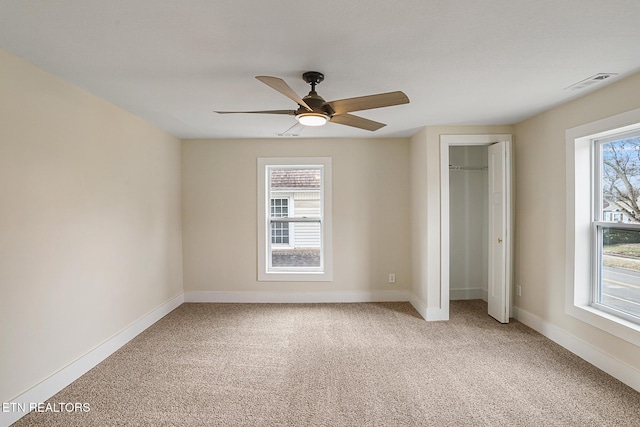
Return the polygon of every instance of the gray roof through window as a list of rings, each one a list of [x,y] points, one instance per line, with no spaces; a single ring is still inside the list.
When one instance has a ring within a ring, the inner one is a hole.
[[[319,169],[277,169],[271,171],[271,188],[295,188],[316,189],[320,189],[321,173]]]

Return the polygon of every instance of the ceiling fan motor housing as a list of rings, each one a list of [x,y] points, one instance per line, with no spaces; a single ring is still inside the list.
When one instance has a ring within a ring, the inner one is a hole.
[[[324,74],[316,71],[310,71],[304,73],[302,77],[304,81],[311,85],[311,90],[308,95],[302,98],[305,102],[311,108],[314,113],[318,113],[327,116],[327,120],[331,118],[335,112],[333,110],[329,104],[315,91],[315,86],[324,80]],[[298,115],[309,111],[305,108],[301,106],[296,113]]]
[[[313,112],[318,113],[325,114],[329,116],[333,115],[334,112],[328,104],[326,104],[325,100],[314,91],[309,93],[309,94],[302,98],[305,102],[312,110]],[[305,107],[300,106],[300,107],[296,113],[309,112]]]

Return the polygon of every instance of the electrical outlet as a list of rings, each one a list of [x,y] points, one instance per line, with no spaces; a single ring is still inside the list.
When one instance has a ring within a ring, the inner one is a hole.
[[[521,285],[517,285],[516,288],[516,292],[517,296],[521,296],[522,292]]]
[[[396,277],[394,273],[390,273],[389,275],[388,282],[392,284],[396,282]]]

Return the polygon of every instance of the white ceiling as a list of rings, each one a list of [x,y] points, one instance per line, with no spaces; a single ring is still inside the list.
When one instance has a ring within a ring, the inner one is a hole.
[[[214,110],[296,109],[295,103],[255,79],[256,74],[281,77],[302,97],[310,90],[300,75],[309,69],[325,73],[325,80],[316,89],[327,101],[402,89],[410,97],[411,104],[354,113],[389,125],[375,133],[332,123],[320,128],[306,128],[301,137],[375,137],[408,136],[427,124],[512,124],[601,86],[577,92],[563,89],[596,73],[619,73],[604,85],[640,70],[640,0],[410,0],[394,1],[372,0],[227,0],[0,0],[0,46],[32,63],[127,110],[181,138],[273,138],[296,122],[292,116],[250,115],[217,115]]]

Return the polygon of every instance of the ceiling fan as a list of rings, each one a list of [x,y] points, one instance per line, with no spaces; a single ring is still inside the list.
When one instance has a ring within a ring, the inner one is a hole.
[[[391,106],[409,103],[409,99],[403,92],[398,91],[331,101],[326,101],[316,93],[315,87],[324,80],[324,75],[316,71],[309,71],[302,75],[303,80],[311,85],[311,91],[301,99],[288,84],[280,78],[267,76],[255,76],[258,80],[289,98],[298,104],[298,108],[294,110],[233,111],[215,111],[220,114],[248,113],[253,114],[270,114],[291,115],[295,116],[299,124],[306,126],[320,126],[330,122],[354,127],[371,131],[375,131],[385,126],[386,124],[350,114],[350,112]]]

